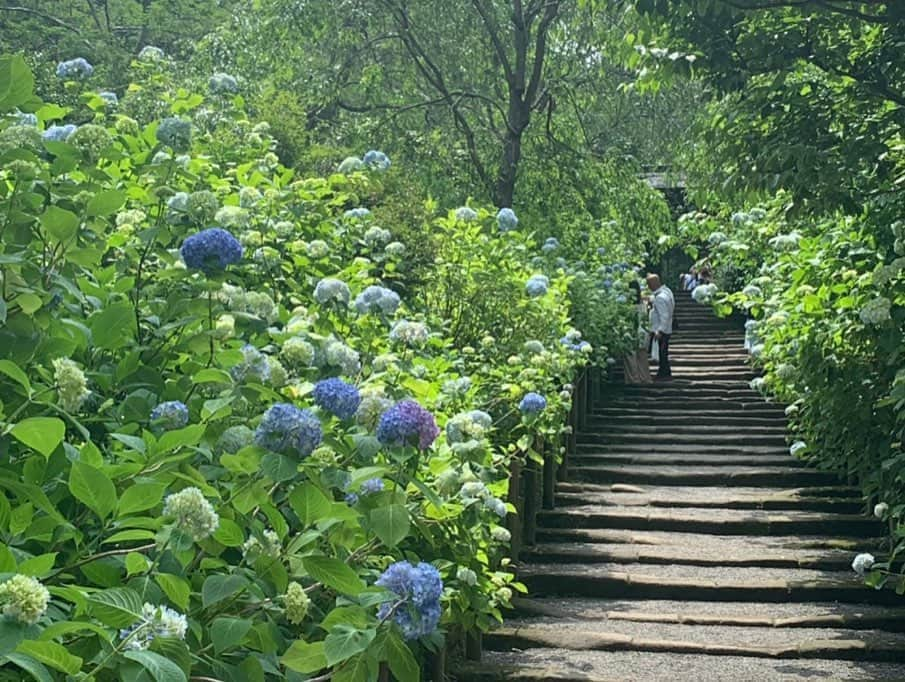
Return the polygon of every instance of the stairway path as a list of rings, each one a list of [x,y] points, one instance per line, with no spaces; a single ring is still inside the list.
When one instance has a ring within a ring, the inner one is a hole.
[[[789,456],[783,407],[766,402],[747,385],[754,373],[746,360],[739,323],[716,319],[711,312],[680,293],[676,313],[681,325],[673,340],[673,383],[616,388],[591,412],[569,464],[569,481],[558,484],[555,508],[538,514],[536,544],[522,552],[518,568],[528,592],[503,626],[486,637],[483,661],[460,669],[460,680],[640,681],[651,680],[728,681],[905,679],[905,599],[889,591],[867,589],[849,567],[856,552],[877,550],[885,530],[878,521],[864,515],[859,492]]]

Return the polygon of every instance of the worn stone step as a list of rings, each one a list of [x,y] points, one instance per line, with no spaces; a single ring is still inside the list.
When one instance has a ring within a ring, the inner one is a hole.
[[[684,402],[680,408],[646,409],[627,401],[622,401],[621,405],[610,402],[597,406],[589,413],[589,418],[613,419],[621,417],[649,418],[653,420],[662,418],[687,422],[692,419],[702,420],[707,419],[719,420],[728,418],[735,419],[785,419],[784,410],[781,406],[752,403],[743,408],[730,410],[697,408],[691,402]]]
[[[690,452],[698,454],[751,455],[783,455],[790,458],[787,445],[748,444],[741,440],[737,443],[700,443],[691,448],[687,443],[675,442],[666,442],[652,443],[642,438],[638,442],[613,442],[608,440],[600,443],[578,440],[577,445],[577,455],[583,455],[614,452],[642,454],[646,453],[683,455]],[[758,460],[753,460],[751,464],[756,464]]]
[[[739,399],[703,399],[687,400],[665,397],[661,400],[654,397],[641,396],[636,398],[626,397],[606,402],[606,408],[619,409],[632,409],[644,411],[648,413],[658,411],[668,413],[674,411],[678,411],[693,415],[703,410],[710,411],[714,410],[731,412],[742,411],[749,411],[753,413],[761,413],[766,411],[783,414],[783,410],[775,408],[771,410],[769,405],[765,409],[762,401]]]
[[[787,433],[785,424],[762,425],[755,428],[742,429],[734,425],[723,425],[711,423],[707,420],[688,421],[684,424],[674,424],[664,425],[650,424],[624,423],[619,420],[591,421],[587,431],[589,435],[599,434],[608,436],[612,433],[630,433],[642,435],[692,435],[731,436],[747,438],[754,435],[762,435],[777,436],[784,440]]]
[[[654,530],[643,531],[623,529],[538,528],[536,540],[540,543],[593,543],[611,545],[636,545],[660,547],[694,548],[704,557],[725,555],[750,551],[838,551],[848,552],[852,558],[861,552],[874,551],[881,545],[882,538],[869,535],[846,537],[841,533],[830,535],[791,535],[787,536],[715,535],[698,533]]]
[[[855,630],[866,629],[905,633],[905,605],[898,607],[864,604],[824,603],[693,602],[658,600],[548,598],[533,598],[519,597],[513,601],[519,619],[533,616],[599,623],[610,621],[626,621],[738,627],[757,627],[784,630],[800,628],[841,628]]]
[[[806,659],[790,660],[734,656],[730,658],[714,655],[659,653],[636,651],[580,651],[552,648],[533,648],[523,651],[487,652],[481,663],[462,664],[455,670],[458,682],[755,682],[812,682],[817,679],[839,682],[874,680],[905,680],[905,664],[823,659]]]
[[[677,486],[671,487],[601,486],[568,482],[561,482],[556,487],[556,507],[565,507],[589,504],[601,504],[628,507],[673,508],[702,508],[824,511],[856,514],[864,511],[865,507],[857,489],[837,487],[776,490],[760,488],[690,487]]]
[[[630,483],[654,485],[687,485],[710,486],[718,484],[732,485],[781,487],[786,486],[831,485],[838,482],[835,476],[829,473],[805,468],[740,466],[734,467],[711,467],[700,465],[692,467],[652,467],[620,465],[616,466],[586,466],[569,468],[571,479],[596,483]]]
[[[662,444],[715,445],[768,445],[780,447],[786,444],[786,436],[784,431],[763,434],[758,431],[742,433],[724,431],[711,434],[701,433],[673,432],[669,433],[660,431],[635,433],[627,432],[599,432],[595,433],[583,432],[579,434],[580,442],[584,444],[610,443],[610,444],[627,442],[631,443]]]
[[[524,550],[520,556],[522,563],[579,563],[584,565],[608,563],[613,564],[675,565],[789,568],[804,568],[816,570],[839,571],[849,570],[854,556],[846,550],[827,550],[766,548],[739,546],[729,555],[720,544],[720,537],[706,538],[702,545],[713,549],[713,553],[703,553],[700,547],[633,545],[618,543],[544,542]]]
[[[584,452],[570,457],[570,463],[574,466],[615,465],[641,465],[694,466],[698,465],[719,466],[747,466],[752,465],[778,467],[800,467],[800,463],[786,453],[770,454],[759,454],[746,453],[730,454],[722,453],[716,454],[702,453],[682,454],[650,452],[641,453],[633,452],[620,452],[615,446],[612,450],[596,452]]]
[[[777,659],[840,659],[856,661],[901,662],[905,639],[901,634],[841,629],[802,629],[794,631],[778,631],[772,628],[704,626],[652,623],[639,624],[628,621],[606,621],[603,626],[591,628],[586,621],[567,621],[542,619],[518,624],[514,627],[504,627],[485,636],[485,645],[491,649],[559,648],[576,651],[588,650],[609,651],[627,650],[658,653],[693,654],[717,656],[738,656]]]
[[[882,534],[882,526],[878,520],[860,515],[799,511],[776,512],[760,510],[744,510],[701,508],[664,509],[586,505],[586,506],[540,511],[537,524],[546,528],[617,528],[636,530],[651,530],[722,535],[742,535],[841,534],[855,536]]]
[[[572,564],[538,564],[523,565],[518,574],[519,580],[525,584],[530,594],[582,596],[600,598],[680,599],[684,601],[698,601],[819,602],[832,601],[900,606],[902,598],[892,590],[868,588],[853,572],[832,572],[803,569],[683,566],[679,565],[603,564],[589,566]]]
[[[667,428],[689,424],[691,420],[687,414],[677,415],[663,415],[656,413],[647,414],[636,412],[631,412],[620,414],[615,412],[604,414],[597,412],[588,417],[588,431],[608,424],[633,425],[642,426],[646,425]],[[743,428],[756,428],[761,426],[786,428],[786,421],[784,417],[772,416],[761,417],[741,415],[739,416],[720,416],[700,417],[698,423],[705,423],[717,426],[733,426]]]

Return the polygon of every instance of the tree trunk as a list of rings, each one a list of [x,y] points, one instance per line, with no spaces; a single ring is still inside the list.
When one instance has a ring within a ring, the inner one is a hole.
[[[505,141],[502,155],[497,183],[496,202],[499,207],[512,207],[517,179],[518,166],[521,156],[522,132],[510,131]]]

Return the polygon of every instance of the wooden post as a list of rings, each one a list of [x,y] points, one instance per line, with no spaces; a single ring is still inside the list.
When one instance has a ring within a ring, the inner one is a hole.
[[[560,440],[559,439],[548,445],[544,453],[543,478],[543,485],[542,508],[548,510],[555,509],[555,493],[557,469],[557,458]]]
[[[431,654],[429,662],[429,673],[430,679],[434,682],[445,682],[446,676],[446,646]]]
[[[510,462],[508,501],[516,507],[516,514],[508,514],[506,520],[506,526],[511,535],[511,555],[514,560],[518,560],[522,544],[522,522],[520,517],[523,513],[523,505],[521,499],[521,481],[522,465],[519,457],[514,457]]]
[[[483,643],[482,638],[482,633],[479,631],[470,631],[466,633],[465,646],[466,649],[465,654],[467,660],[472,661],[480,662],[482,658]]]
[[[534,545],[536,537],[536,518],[538,510],[538,501],[539,495],[537,470],[538,466],[534,460],[528,459],[525,463],[525,467],[523,477],[524,481],[523,502],[524,506],[523,511],[524,522],[523,527],[523,544],[528,545]],[[541,437],[537,437],[534,446],[535,452],[544,453],[544,442]]]

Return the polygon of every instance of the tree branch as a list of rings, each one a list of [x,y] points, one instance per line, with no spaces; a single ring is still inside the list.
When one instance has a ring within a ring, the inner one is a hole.
[[[505,49],[499,35],[499,28],[496,23],[492,18],[482,0],[472,0],[472,4],[481,17],[502,66],[507,81],[511,80],[512,76],[512,69]]]
[[[547,37],[550,26],[557,16],[561,4],[561,0],[548,4],[543,17],[538,25],[535,43],[534,63],[525,98],[527,105],[533,107],[543,78],[543,71],[546,54]]]
[[[81,36],[81,30],[77,27],[69,24],[53,16],[40,11],[25,7],[17,6],[0,6],[0,11],[5,11],[22,13],[36,16],[48,22],[66,29],[75,33]],[[92,47],[88,41],[83,39],[83,41],[87,46]]]

